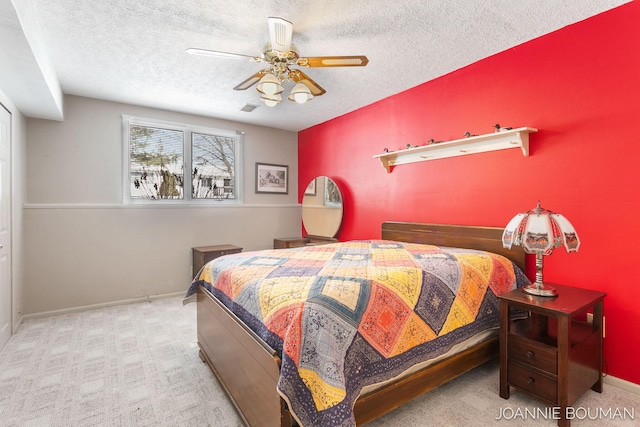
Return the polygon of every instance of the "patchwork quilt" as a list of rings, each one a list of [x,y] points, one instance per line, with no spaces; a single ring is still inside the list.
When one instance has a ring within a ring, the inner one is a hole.
[[[371,239],[299,248],[247,252],[224,256],[206,264],[193,281],[186,296],[193,295],[201,284],[232,311],[280,355],[283,362],[277,391],[287,401],[294,416],[302,426],[354,426],[353,405],[362,387],[395,377],[414,364],[443,354],[456,344],[485,329],[499,326],[499,306],[496,295],[529,283],[525,275],[509,259],[488,252]]]

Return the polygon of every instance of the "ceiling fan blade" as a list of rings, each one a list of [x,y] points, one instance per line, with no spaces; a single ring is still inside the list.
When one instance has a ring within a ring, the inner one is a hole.
[[[293,70],[289,73],[289,77],[296,83],[300,82],[307,86],[311,92],[314,97],[323,95],[326,91],[314,81],[301,71],[299,70]]]
[[[239,59],[242,58],[247,58],[254,62],[261,62],[262,58],[248,55],[219,51],[211,50],[196,48],[189,48],[185,51],[190,54],[205,56],[209,56],[229,58]]]
[[[260,79],[270,70],[266,69],[268,70],[262,70],[256,73],[250,77],[233,88],[235,90],[245,90],[249,88],[260,81]]]
[[[293,28],[293,24],[285,19],[276,17],[268,17],[268,22],[271,46],[272,50],[277,50],[282,52],[286,52],[290,51]]]
[[[321,57],[299,58],[297,63],[301,66],[308,67],[331,67],[354,66],[366,66],[369,62],[366,56],[361,55],[359,56],[329,56]]]

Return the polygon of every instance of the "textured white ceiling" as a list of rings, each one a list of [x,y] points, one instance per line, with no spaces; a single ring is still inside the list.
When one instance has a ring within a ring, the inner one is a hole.
[[[420,84],[501,51],[622,4],[627,0],[589,0],[573,1],[551,0],[394,0],[339,0],[317,1],[283,0],[0,0],[20,8],[19,3],[29,3],[28,13],[41,37],[39,49],[45,48],[64,93],[197,114],[297,131],[310,127]],[[293,40],[301,56],[366,55],[370,62],[366,67],[312,68],[303,70],[328,92],[303,106],[287,101],[271,109],[262,104],[255,89],[235,91],[231,88],[265,66],[247,60],[187,55],[185,48],[196,47],[258,56],[269,37],[267,16],[282,17],[294,23]],[[259,105],[252,113],[240,111],[247,102]],[[27,115],[48,117],[36,108]],[[1,20],[0,29],[8,23]],[[0,49],[10,48],[0,43]]]

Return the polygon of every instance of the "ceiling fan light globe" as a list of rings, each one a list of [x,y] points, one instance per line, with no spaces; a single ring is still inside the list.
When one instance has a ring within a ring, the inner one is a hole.
[[[297,103],[302,104],[313,98],[313,96],[307,86],[300,82],[298,82],[291,91],[290,95],[289,95],[288,99]]]
[[[301,104],[307,102],[308,98],[309,99],[308,95],[300,93],[294,95],[294,101]]]
[[[263,85],[263,89],[266,95],[275,95],[278,89],[277,85],[274,83],[268,82]]]
[[[282,97],[278,94],[270,96],[268,95],[262,95],[260,99],[264,102],[266,106],[270,107],[274,107],[275,106],[282,101]]]
[[[266,73],[260,80],[256,88],[260,92],[266,95],[272,96],[281,93],[284,89],[281,84],[277,77],[270,73]]]

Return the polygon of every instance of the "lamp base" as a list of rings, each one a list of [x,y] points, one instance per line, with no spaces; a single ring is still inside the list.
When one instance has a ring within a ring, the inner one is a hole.
[[[522,290],[526,293],[537,296],[550,297],[557,297],[558,295],[557,291],[553,287],[545,286],[534,283],[533,284],[522,287]]]

